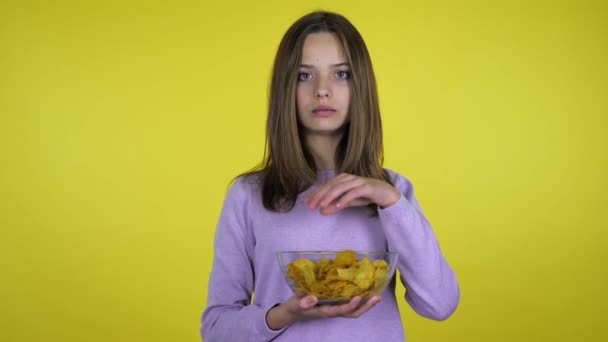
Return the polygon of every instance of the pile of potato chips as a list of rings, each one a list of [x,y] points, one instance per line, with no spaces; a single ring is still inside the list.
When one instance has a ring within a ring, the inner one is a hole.
[[[314,295],[320,300],[332,300],[347,301],[356,296],[367,296],[371,292],[385,285],[387,280],[389,269],[387,262],[383,260],[377,260],[373,262],[367,257],[357,261],[355,251],[346,250],[336,254],[335,260],[324,258],[319,259],[316,263],[303,257],[289,264],[287,276],[294,282],[295,292],[299,295]]]

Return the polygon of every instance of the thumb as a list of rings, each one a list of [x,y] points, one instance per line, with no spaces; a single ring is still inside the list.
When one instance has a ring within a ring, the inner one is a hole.
[[[322,215],[329,215],[334,213],[340,210],[351,207],[355,207],[364,206],[369,204],[373,202],[372,201],[362,198],[357,198],[352,200],[345,203],[338,207],[337,203],[332,203],[329,205],[321,209],[320,211]]]
[[[300,308],[305,310],[308,309],[312,308],[317,302],[317,298],[314,296],[306,296],[300,300]]]

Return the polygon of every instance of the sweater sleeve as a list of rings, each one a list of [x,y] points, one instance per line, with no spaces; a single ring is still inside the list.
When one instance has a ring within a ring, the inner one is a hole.
[[[241,178],[228,191],[218,223],[215,234],[213,267],[209,278],[207,306],[202,317],[201,335],[205,342],[254,341],[270,341],[280,334],[283,330],[272,331],[266,324],[266,314],[272,306],[264,307],[251,304],[254,282],[253,255],[255,242],[248,226],[248,203],[251,196],[251,187]]]
[[[388,243],[388,249],[398,253],[398,261],[397,266],[401,275],[401,280],[406,289],[405,299],[416,312],[422,316],[436,320],[445,320],[456,310],[460,297],[460,289],[454,272],[447,262],[441,251],[437,240],[414,195],[412,184],[406,178],[394,173],[393,179],[395,186],[402,194],[401,198],[392,206],[379,210],[379,215]]]

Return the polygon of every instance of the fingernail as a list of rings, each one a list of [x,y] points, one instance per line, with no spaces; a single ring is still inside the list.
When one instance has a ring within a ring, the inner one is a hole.
[[[307,297],[305,300],[305,302],[306,306],[310,306],[314,305],[314,299],[310,297]]]

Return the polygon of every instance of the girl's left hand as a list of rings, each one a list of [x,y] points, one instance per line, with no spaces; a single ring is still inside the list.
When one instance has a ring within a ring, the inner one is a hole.
[[[320,208],[321,215],[329,215],[347,207],[360,206],[365,206],[374,203],[380,207],[385,208],[390,206],[398,201],[401,195],[399,191],[390,184],[384,181],[376,179],[363,177],[343,173],[338,175],[316,189],[304,199],[305,204],[311,209]]]

